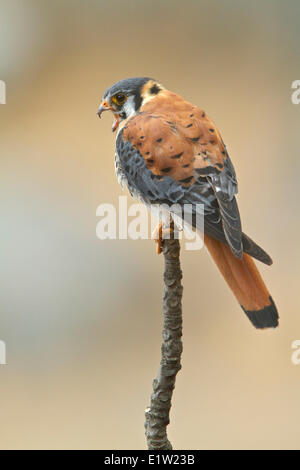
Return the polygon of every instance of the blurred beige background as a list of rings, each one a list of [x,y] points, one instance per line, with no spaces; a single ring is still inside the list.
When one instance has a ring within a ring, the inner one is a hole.
[[[277,331],[255,331],[243,313],[205,251],[181,253],[184,276],[184,345],[183,364],[174,395],[169,436],[176,449],[210,449],[299,448],[300,392],[300,367],[291,363],[291,341],[300,338],[299,284],[300,278],[299,233],[299,129],[300,107],[291,103],[291,83],[300,78],[299,59],[300,4],[298,0],[208,0],[131,0],[53,0],[49,2],[33,0],[0,0],[0,78],[7,83],[7,105],[0,105],[0,340],[7,342],[7,366],[0,366],[0,445],[2,449],[145,449],[144,415],[159,362],[161,338],[162,257],[156,257],[153,241],[99,241],[96,237],[96,207],[103,202],[117,203],[121,191],[114,174],[114,136],[111,132],[112,116],[105,115],[101,122],[95,114],[103,91],[114,82],[130,76],[151,76],[206,110],[219,127],[237,171],[240,191],[239,202],[244,230],[269,252],[275,261],[272,267],[259,265],[280,311],[281,323]]]

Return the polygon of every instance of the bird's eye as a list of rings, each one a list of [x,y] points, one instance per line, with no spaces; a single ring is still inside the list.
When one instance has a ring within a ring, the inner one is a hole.
[[[123,93],[117,93],[117,94],[113,96],[112,101],[119,106],[120,106],[125,103],[126,99],[127,101],[127,96]]]

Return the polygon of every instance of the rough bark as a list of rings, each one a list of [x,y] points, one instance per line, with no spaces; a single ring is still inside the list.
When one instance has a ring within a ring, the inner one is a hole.
[[[145,414],[146,420],[145,425],[148,450],[169,450],[173,447],[168,439],[166,428],[170,421],[169,417],[173,392],[177,373],[181,368],[182,338],[182,293],[183,289],[181,284],[182,274],[180,266],[180,245],[178,239],[164,239],[163,244],[164,266],[164,278],[163,311],[164,321],[162,337],[161,359],[160,366],[157,377],[153,382],[153,391],[151,397],[150,407],[146,409]]]

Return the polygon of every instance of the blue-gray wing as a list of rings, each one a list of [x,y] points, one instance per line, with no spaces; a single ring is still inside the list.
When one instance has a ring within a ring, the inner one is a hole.
[[[177,180],[162,170],[161,171],[150,162],[150,165],[139,150],[128,140],[124,140],[122,130],[118,136],[116,144],[116,169],[119,181],[125,182],[132,196],[137,197],[148,205],[161,204],[182,206],[182,214],[185,205],[190,205],[192,209],[192,225],[197,228],[197,223],[200,219],[199,212],[204,213],[204,229],[207,234],[231,246],[233,252],[238,256],[242,256],[241,229],[237,204],[234,196],[235,192],[235,176],[231,164],[228,169],[228,176],[214,172],[202,176],[198,171],[192,182],[186,178]]]

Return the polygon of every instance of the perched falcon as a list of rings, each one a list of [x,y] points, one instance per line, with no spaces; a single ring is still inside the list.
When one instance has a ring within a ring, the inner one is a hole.
[[[164,88],[160,83],[153,79],[143,77],[121,80],[105,91],[98,112],[99,118],[105,110],[111,110],[114,115],[113,131],[117,130],[115,162],[117,175],[120,182],[126,184],[131,194],[137,197],[148,206],[161,204],[174,205],[191,204],[193,209],[198,204],[204,204],[204,242],[210,254],[247,316],[256,328],[278,327],[278,315],[276,307],[252,258],[254,258],[268,265],[272,265],[272,260],[266,252],[242,232],[240,217],[236,199],[237,183],[235,171],[220,134],[206,112],[186,101],[180,96]],[[192,224],[196,230],[197,218],[191,217]]]

